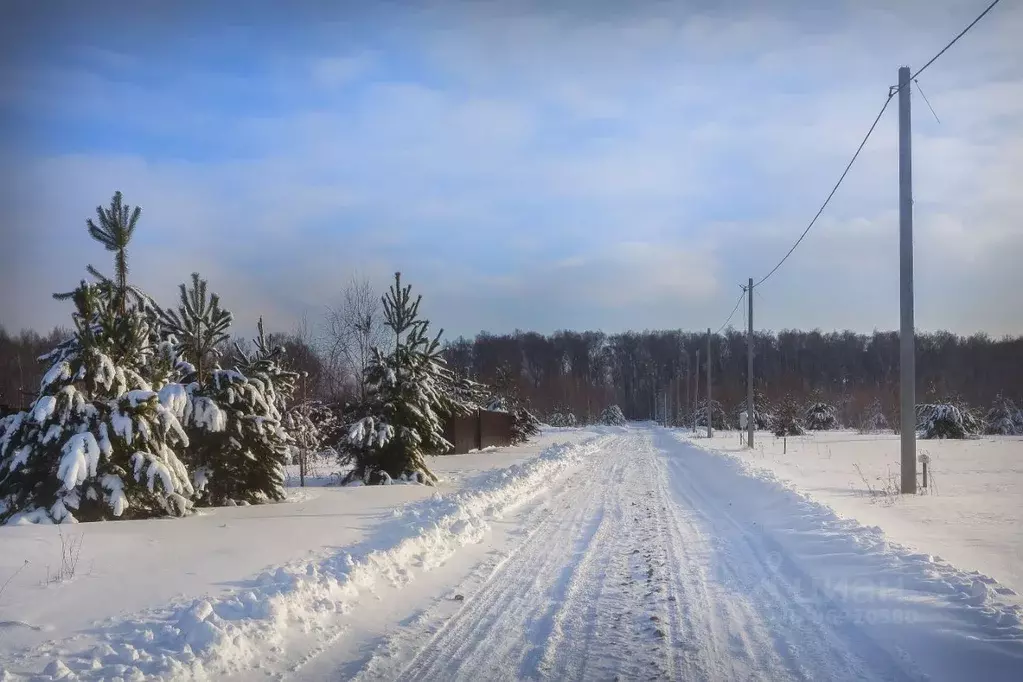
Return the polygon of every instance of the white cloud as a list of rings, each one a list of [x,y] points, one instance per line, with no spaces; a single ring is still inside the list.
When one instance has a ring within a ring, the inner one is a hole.
[[[174,285],[199,268],[235,307],[284,319],[327,302],[353,267],[374,272],[384,285],[389,272],[400,267],[460,329],[560,326],[717,326],[733,305],[737,282],[763,274],[783,255],[817,209],[878,109],[901,59],[920,61],[949,39],[976,10],[971,4],[883,3],[878,0],[841,13],[805,3],[740,11],[731,3],[700,13],[671,4],[528,12],[506,3],[460,4],[409,16],[389,36],[416,69],[369,83],[383,57],[360,47],[287,61],[261,83],[293,106],[283,111],[208,111],[188,92],[246,92],[243,81],[209,74],[179,74],[172,83],[125,86],[117,103],[105,98],[111,84],[94,75],[63,71],[43,83],[22,82],[7,98],[52,111],[80,103],[92,117],[149,126],[147,130],[235,144],[239,158],[196,163],[101,154],[22,159],[10,169],[24,179],[8,187],[20,257],[0,256],[0,264],[35,292],[73,285],[86,261],[104,258],[81,229],[84,219],[117,188],[145,210],[136,274],[159,295],[172,297]],[[1023,71],[1006,66],[1018,45],[1008,29],[1023,26],[1023,11],[1001,8],[920,79],[943,122],[934,124],[919,97],[914,100],[919,295],[922,326],[1023,332],[1019,303],[993,304],[1020,282],[1018,223],[1023,155]],[[894,327],[897,240],[896,126],[893,106],[820,223],[764,292],[764,326]],[[49,304],[20,299],[0,312],[5,324],[42,326],[60,318]],[[55,267],[31,267],[45,256]]]
[[[365,73],[372,63],[371,57],[365,53],[351,57],[326,57],[314,59],[310,67],[312,81],[318,87],[331,91],[335,91],[353,81]]]

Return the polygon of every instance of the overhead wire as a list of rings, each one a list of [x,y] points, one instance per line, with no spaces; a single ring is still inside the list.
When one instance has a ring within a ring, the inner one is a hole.
[[[892,98],[893,94],[889,93],[885,101],[866,134],[860,143],[838,180],[813,218],[793,245],[781,260],[762,278],[753,285],[755,288],[761,285],[776,272],[800,244],[815,224],[839,188],[875,129]]]
[[[800,244],[812,228],[837,191],[876,127],[891,100],[901,89],[901,85],[891,87],[885,101],[875,119],[833,188],[813,218],[793,245],[781,260],[763,277],[753,285],[755,288],[762,284],[776,272]],[[917,77],[928,68],[960,39],[998,4],[1001,0],[994,0],[981,13],[947,44],[910,77],[909,81],[916,81]]]
[[[743,291],[736,302],[736,304],[732,311],[724,323],[713,333],[716,335],[726,328],[734,316],[736,312],[739,308],[746,295],[746,287],[743,287]]]

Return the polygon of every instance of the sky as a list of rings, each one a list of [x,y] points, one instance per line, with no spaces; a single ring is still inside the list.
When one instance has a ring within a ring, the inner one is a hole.
[[[236,317],[236,333],[252,332],[260,314],[271,329],[288,330],[303,321],[316,328],[354,274],[384,289],[396,270],[423,296],[423,312],[449,335],[556,329],[716,329],[724,323],[748,277],[761,278],[780,260],[819,208],[895,83],[899,65],[921,66],[988,5],[987,0],[632,2],[192,2],[46,0],[0,4],[0,230],[0,324],[11,330],[69,325],[70,304],[49,296],[75,287],[89,263],[109,272],[113,256],[89,238],[84,223],[118,190],[143,213],[129,251],[130,278],[164,305],[174,304],[178,285],[197,270]],[[1023,334],[1023,4],[1004,1],[922,75],[912,97],[917,327],[958,333]],[[894,99],[842,187],[807,238],[754,297],[756,329],[896,329],[899,321],[897,112]]]

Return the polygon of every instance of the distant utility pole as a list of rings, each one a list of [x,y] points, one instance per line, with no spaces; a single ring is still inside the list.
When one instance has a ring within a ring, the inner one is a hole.
[[[686,362],[686,399],[685,399],[687,410],[691,410],[693,397],[692,388],[692,366],[691,357],[686,350],[685,352]]]
[[[707,407],[706,413],[707,417],[707,438],[713,438],[712,417],[712,370],[711,329],[708,327],[707,334]]]
[[[696,432],[697,424],[699,386],[700,352],[698,348],[695,352],[694,394],[693,423],[693,431]]]
[[[901,436],[901,492],[905,494],[916,494],[915,342],[913,272],[913,210],[912,187],[911,120],[911,94],[910,67],[904,66],[898,70],[899,98],[899,151],[900,239],[900,350]]]
[[[747,290],[748,304],[747,354],[747,442],[750,449],[754,448],[755,416],[753,381],[753,279],[749,277]]]

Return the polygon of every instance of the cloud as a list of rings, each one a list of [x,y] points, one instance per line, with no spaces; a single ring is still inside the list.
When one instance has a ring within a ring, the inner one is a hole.
[[[170,60],[182,47],[159,41],[151,51],[79,45],[80,63],[55,54],[37,58],[0,96],[0,115],[28,117],[45,150],[0,133],[0,144],[18,149],[5,160],[8,244],[0,268],[30,294],[2,303],[0,319],[12,326],[44,326],[66,319],[63,309],[44,300],[49,291],[73,285],[85,263],[106,255],[88,242],[82,222],[118,188],[145,212],[134,253],[136,278],[163,301],[196,268],[245,319],[263,313],[285,328],[306,310],[323,309],[352,269],[367,270],[382,287],[398,268],[423,292],[440,323],[455,332],[509,328],[718,326],[733,305],[738,283],[764,274],[789,248],[828,192],[880,106],[900,59],[920,63],[974,16],[971,3],[875,2],[840,10],[807,3],[689,5],[601,3],[542,10],[509,3],[445,3],[420,11],[392,9],[346,27],[295,20],[276,33],[268,20],[236,26],[223,47],[207,26],[192,46],[222,60]],[[1021,283],[1018,188],[1023,167],[1023,77],[1012,27],[1023,28],[1023,11],[999,8],[998,21],[984,22],[920,79],[942,122],[939,126],[914,96],[918,295],[921,326],[1023,332],[1019,305],[1006,293]],[[890,327],[897,325],[897,131],[892,106],[821,221],[759,296],[763,326]],[[258,57],[243,45],[265,44]]]
[[[313,60],[310,67],[312,80],[315,86],[331,91],[335,91],[341,87],[346,85],[365,73],[371,64],[371,59],[366,53],[350,57],[329,57],[317,58]]]

